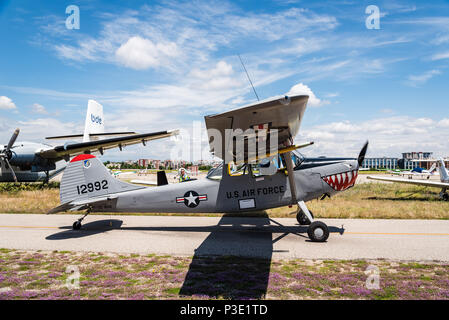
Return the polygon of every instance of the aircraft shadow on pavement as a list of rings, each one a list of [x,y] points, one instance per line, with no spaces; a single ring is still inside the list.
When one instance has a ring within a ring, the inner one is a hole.
[[[298,228],[306,230],[308,227],[286,227],[269,218],[266,214],[263,218],[235,218],[223,216],[218,224],[219,228],[211,232],[196,250],[179,294],[183,296],[196,296],[219,297],[227,299],[260,299],[265,297],[267,291],[274,243],[291,233],[304,237],[306,237],[298,232]],[[343,229],[331,227],[329,231],[343,233]],[[273,240],[272,234],[280,232],[282,234]],[[248,232],[249,227],[257,232]],[[223,232],[223,229],[229,227],[229,231]],[[262,232],[268,230],[272,232]]]
[[[144,227],[130,227],[122,226],[123,221],[111,219],[100,220],[83,224],[81,230],[72,230],[71,226],[60,227],[65,230],[49,236],[46,240],[59,240],[85,237],[113,230],[159,231],[174,232],[203,232],[210,233],[196,250],[179,293],[182,296],[197,296],[220,297],[227,299],[259,299],[264,297],[267,290],[270,272],[273,249],[273,244],[291,233],[308,241],[307,226],[285,226],[276,221],[271,219],[265,213],[265,216],[256,218],[247,217],[237,218],[224,215],[219,221],[217,225],[206,226]],[[343,234],[345,229],[329,226],[329,232]],[[273,240],[273,234],[279,235]]]
[[[66,226],[59,228],[65,230],[57,233],[46,237],[46,240],[58,240],[73,239],[80,238],[97,234],[101,233],[115,229],[120,229],[123,223],[123,221],[115,219],[109,219],[105,220],[99,220],[83,224],[81,230],[73,230],[71,226]]]

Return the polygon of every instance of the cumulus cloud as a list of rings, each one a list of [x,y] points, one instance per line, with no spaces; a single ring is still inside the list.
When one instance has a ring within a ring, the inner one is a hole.
[[[449,118],[445,118],[441,119],[438,123],[438,127],[440,127],[449,128]]]
[[[46,109],[43,105],[36,103],[35,102],[32,106],[32,111],[33,113],[42,114],[48,114],[47,110]]]
[[[329,101],[325,100],[322,100],[317,97],[316,96],[308,86],[302,83],[298,83],[292,87],[286,95],[307,95],[309,96],[308,105],[312,107],[317,107],[329,104]]]
[[[417,151],[427,151],[434,152],[436,156],[444,156],[448,155],[449,145],[449,119],[446,118],[439,121],[427,118],[415,118],[407,116],[394,116],[357,122],[345,121],[339,121],[308,127],[303,126],[295,140],[299,143],[305,141],[312,140],[316,143],[314,147],[304,151],[307,155],[320,156],[318,155],[335,156],[355,156],[365,141],[369,140],[370,144],[368,150],[368,157],[379,157],[383,156],[400,157],[402,152]]]
[[[5,96],[0,96],[0,109],[5,109],[3,110],[12,109],[16,109],[16,106],[13,101],[9,98]]]
[[[127,67],[140,70],[157,67],[169,58],[176,57],[179,53],[176,43],[172,42],[160,43],[155,43],[149,39],[146,39],[139,36],[134,36],[129,39],[116,50],[116,55],[117,61]]]

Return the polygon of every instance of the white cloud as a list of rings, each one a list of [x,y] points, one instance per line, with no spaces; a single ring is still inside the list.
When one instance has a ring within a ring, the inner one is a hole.
[[[449,118],[445,118],[441,119],[438,123],[438,127],[449,128]]]
[[[157,67],[169,59],[179,55],[178,49],[176,43],[172,42],[160,43],[154,43],[149,39],[142,38],[138,36],[135,36],[130,38],[118,48],[115,54],[118,62],[128,67],[139,70]]]
[[[449,51],[445,52],[432,55],[431,60],[438,60],[445,59],[449,59]]]
[[[330,102],[326,100],[322,100],[316,97],[316,96],[308,86],[302,83],[298,83],[291,88],[286,95],[301,95],[301,94],[309,96],[308,105],[312,107],[315,107],[322,106],[329,103]]]
[[[11,99],[5,96],[0,96],[0,109],[16,109],[16,105],[14,103]]]
[[[428,118],[415,118],[407,116],[394,116],[357,122],[345,121],[328,123],[309,127],[303,126],[295,140],[299,143],[313,139],[316,144],[308,150],[304,149],[305,154],[317,156],[321,155],[334,156],[355,156],[359,151],[365,141],[369,139],[368,157],[374,157],[387,156],[396,157],[400,157],[402,152],[417,151],[428,151],[433,152],[437,155],[448,155],[449,145],[449,119],[443,119],[438,121]]]
[[[416,86],[421,85],[425,83],[433,77],[433,76],[441,74],[442,73],[438,70],[434,70],[431,70],[419,75],[410,75],[408,78],[408,84],[412,86]]]
[[[40,104],[36,103],[35,102],[32,106],[32,110],[34,113],[41,114],[48,114],[48,113],[44,106]]]

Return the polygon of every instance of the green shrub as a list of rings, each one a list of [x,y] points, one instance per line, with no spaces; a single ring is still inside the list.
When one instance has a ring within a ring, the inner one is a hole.
[[[0,183],[0,193],[16,193],[22,191],[29,191],[42,190],[59,188],[60,186],[60,182],[49,182],[48,184],[40,183],[41,182],[33,183],[15,183],[10,182],[6,183]]]

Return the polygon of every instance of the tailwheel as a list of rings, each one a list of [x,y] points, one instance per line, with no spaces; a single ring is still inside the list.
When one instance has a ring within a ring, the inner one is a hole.
[[[310,221],[301,209],[299,209],[298,214],[297,212],[296,218],[299,224],[302,225],[310,225],[311,223]],[[309,211],[311,215],[313,219],[314,217],[313,212],[309,210]]]
[[[73,229],[75,230],[79,230],[81,227],[81,221],[75,221],[73,224]]]
[[[325,223],[318,221],[313,221],[308,228],[307,232],[309,237],[311,241],[316,242],[324,242],[328,239],[329,235],[329,231],[327,226]]]
[[[79,230],[81,227],[81,223],[84,218],[91,212],[92,208],[90,207],[88,207],[85,214],[83,214],[85,215],[73,223],[73,229],[75,230]]]

